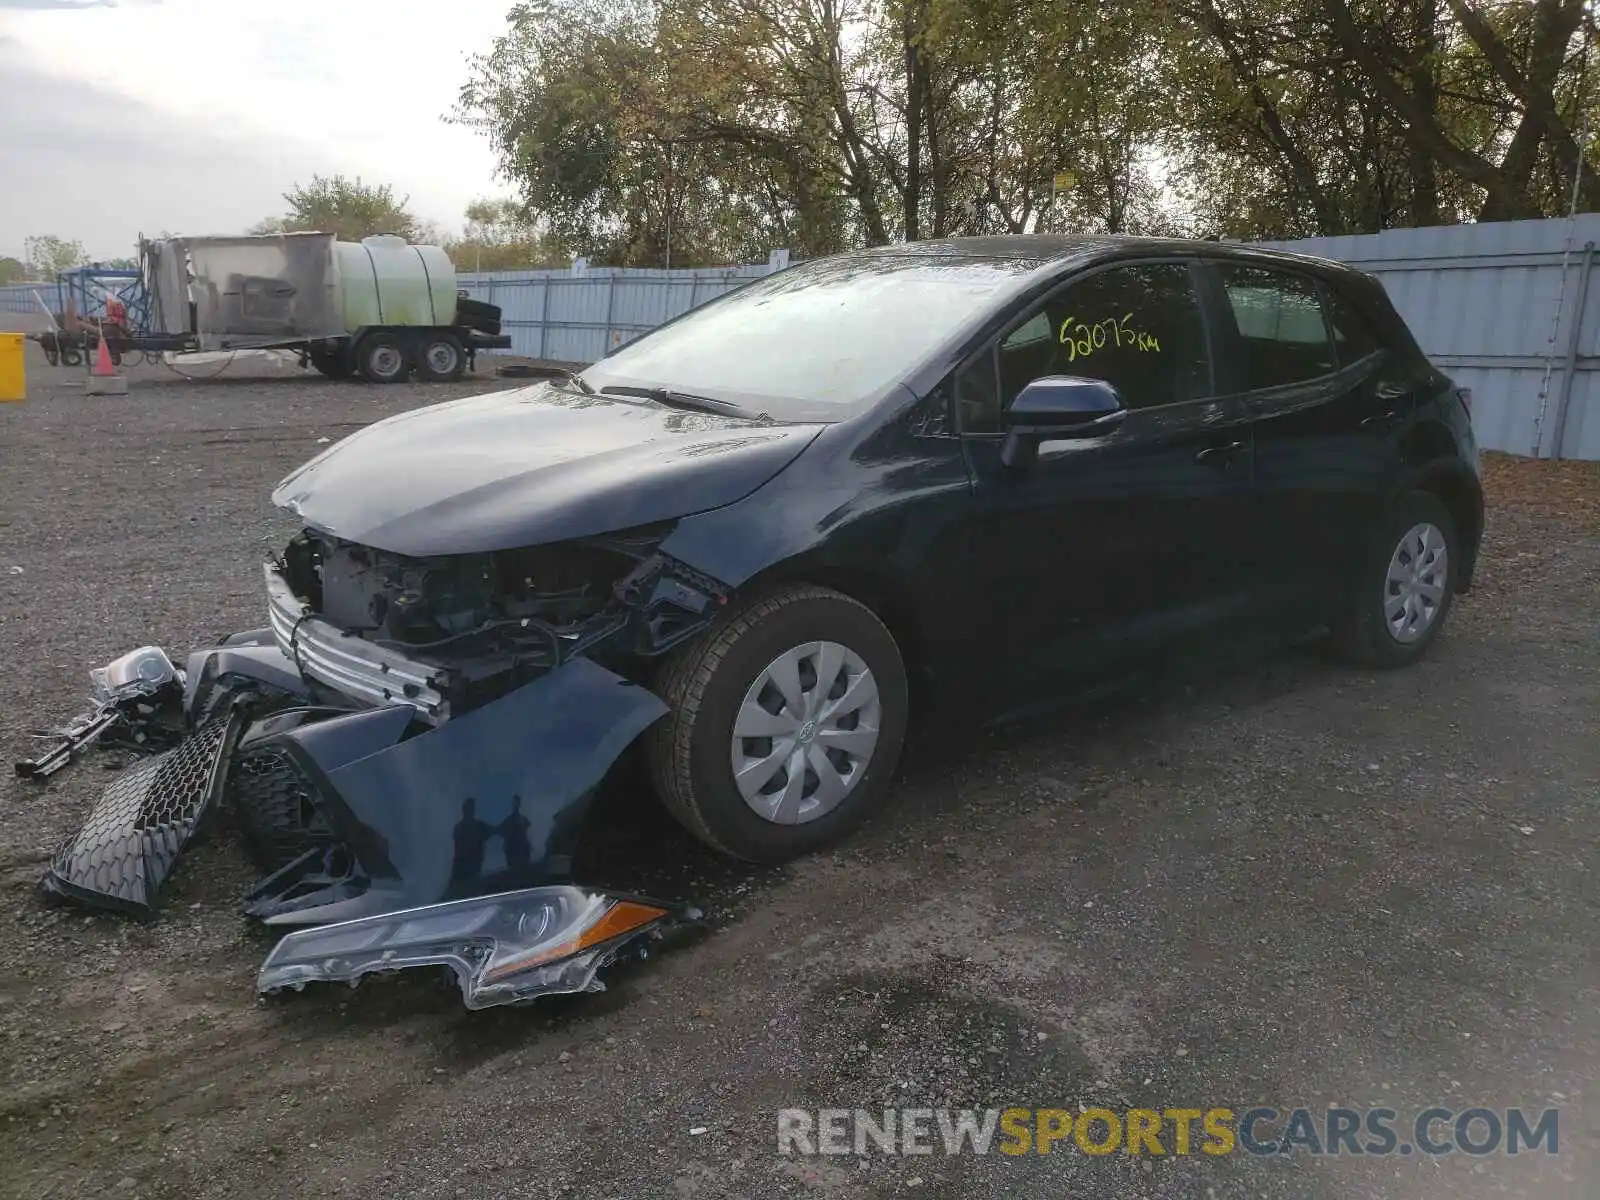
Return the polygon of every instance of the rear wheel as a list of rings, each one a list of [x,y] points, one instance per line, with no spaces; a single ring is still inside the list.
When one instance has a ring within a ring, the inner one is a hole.
[[[356,349],[357,366],[363,376],[371,382],[384,384],[405,382],[410,372],[409,350],[400,335],[379,332],[366,335]]]
[[[1445,503],[1432,493],[1418,491],[1406,495],[1392,510],[1361,560],[1356,585],[1334,623],[1334,644],[1344,657],[1364,665],[1385,668],[1404,667],[1420,659],[1441,631],[1452,603],[1459,558],[1456,525]]]
[[[657,689],[673,711],[650,732],[647,750],[655,785],[667,808],[694,834],[723,853],[754,861],[782,861],[826,844],[858,824],[884,795],[898,758],[906,726],[908,701],[905,669],[895,640],[869,608],[846,596],[818,586],[789,586],[746,604],[668,660]]]
[[[416,367],[418,377],[427,381],[442,382],[457,382],[464,374],[466,357],[462,343],[453,333],[429,334],[423,344]]]

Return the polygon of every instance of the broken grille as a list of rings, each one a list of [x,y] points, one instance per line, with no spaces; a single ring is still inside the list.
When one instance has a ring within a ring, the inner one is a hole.
[[[93,905],[145,915],[152,910],[155,896],[185,843],[189,840],[218,790],[219,767],[232,736],[233,717],[224,714],[201,726],[175,749],[129,767],[103,792],[80,831],[63,843],[41,882],[44,891]]]

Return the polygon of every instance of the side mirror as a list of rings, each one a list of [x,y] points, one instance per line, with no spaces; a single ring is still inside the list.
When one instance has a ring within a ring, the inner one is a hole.
[[[1112,429],[1126,417],[1127,412],[1115,388],[1105,381],[1069,376],[1045,376],[1027,384],[1004,415],[1007,437],[1001,453],[1002,463],[1008,467],[1021,467],[1030,463],[1042,441],[1096,437]]]

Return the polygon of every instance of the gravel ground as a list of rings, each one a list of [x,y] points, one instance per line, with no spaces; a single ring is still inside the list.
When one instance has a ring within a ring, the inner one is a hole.
[[[0,1194],[20,1196],[786,1196],[1593,1197],[1600,1172],[1600,967],[1593,851],[1600,780],[1600,651],[1594,613],[1600,566],[1600,470],[1492,459],[1491,510],[1479,580],[1427,662],[1407,673],[1357,674],[1303,652],[994,733],[923,735],[886,812],[841,850],[771,872],[729,867],[699,852],[623,783],[609,799],[602,869],[708,907],[710,932],[613,978],[606,994],[467,1015],[452,990],[426,979],[394,979],[257,1003],[252,979],[268,944],[235,914],[251,870],[226,836],[193,849],[172,881],[163,917],[147,926],[39,907],[31,890],[53,845],[75,827],[108,776],[90,760],[47,785],[0,784]],[[129,398],[93,400],[37,362],[28,403],[0,408],[0,645],[7,655],[0,753],[22,753],[28,726],[77,709],[86,667],[146,641],[181,650],[262,620],[257,562],[292,530],[266,500],[271,484],[327,440],[386,414],[506,382],[381,388],[275,375],[190,382],[142,367]],[[1486,1158],[1091,1158],[1068,1148],[1046,1156],[794,1158],[775,1153],[775,1110],[786,1106],[1154,1106],[1559,1106],[1561,1153]]]

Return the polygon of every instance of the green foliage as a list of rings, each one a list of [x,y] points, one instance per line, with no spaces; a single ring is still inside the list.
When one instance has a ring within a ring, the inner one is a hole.
[[[1600,67],[1584,48],[1588,16],[1583,0],[734,0],[529,0],[513,10],[506,32],[474,64],[455,116],[489,136],[526,212],[551,243],[606,263],[649,265],[677,265],[754,260],[780,244],[803,256],[906,238],[1019,231],[1189,233],[1282,237],[1355,232],[1397,225],[1544,215],[1565,211],[1587,119],[1600,108]],[[1584,208],[1600,208],[1600,174],[1591,160],[1577,181]],[[1074,182],[1057,193],[1050,182],[1065,171]]]
[[[38,279],[53,280],[59,272],[85,264],[88,260],[83,246],[79,241],[65,239],[52,235],[42,235],[25,239],[24,247],[29,275]]]
[[[0,257],[0,286],[28,279],[29,275],[28,269],[23,262],[13,257]]]
[[[459,271],[500,271],[565,265],[569,260],[562,248],[543,236],[520,203],[512,198],[477,199],[466,207],[464,236],[444,242],[444,247]]]
[[[334,234],[340,241],[357,241],[366,236],[383,233],[397,235],[414,242],[430,240],[433,232],[407,210],[408,197],[396,198],[390,185],[367,185],[359,177],[351,178],[337,174],[329,177],[314,176],[309,184],[297,185],[283,196],[289,210],[284,215],[266,218],[248,231],[253,234],[315,231]]]

